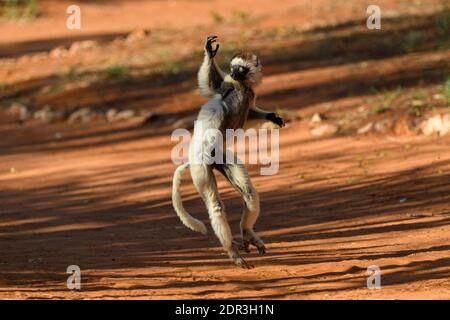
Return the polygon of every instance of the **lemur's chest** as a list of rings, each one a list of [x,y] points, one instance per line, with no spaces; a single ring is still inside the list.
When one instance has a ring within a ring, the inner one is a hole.
[[[235,129],[243,127],[248,116],[248,113],[250,108],[254,102],[255,96],[254,92],[249,88],[231,83],[224,82],[222,86],[220,91],[222,96],[222,105],[224,109],[225,120],[224,123],[225,129]]]

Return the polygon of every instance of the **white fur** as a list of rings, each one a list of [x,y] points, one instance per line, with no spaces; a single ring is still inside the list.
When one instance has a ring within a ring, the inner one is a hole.
[[[177,168],[174,174],[173,181],[172,197],[172,201],[174,208],[180,219],[186,227],[190,228],[191,230],[199,232],[206,235],[207,231],[205,224],[201,221],[192,217],[189,213],[186,212],[182,204],[180,192],[181,177],[183,173],[190,164],[183,164]]]
[[[211,219],[214,220],[216,225],[218,224],[216,216],[222,214],[221,206],[215,181],[211,181],[211,177],[212,171],[209,175],[207,170],[211,170],[210,165],[204,164],[205,158],[209,157],[211,149],[215,147],[218,137],[214,135],[215,129],[218,129],[223,120],[224,115],[221,105],[221,95],[217,95],[202,107],[200,111],[194,127],[194,132],[189,149],[189,164],[185,164],[178,167],[175,172],[173,179],[172,200],[174,208],[183,224],[192,230],[206,234],[207,230],[204,224],[200,220],[193,218],[190,214],[186,212],[182,204],[180,192],[181,176],[190,163],[191,169],[191,174],[195,183],[195,178],[199,181],[196,186],[207,206]],[[222,227],[216,226],[215,231],[220,233],[224,243],[229,243],[224,234],[227,234],[226,227]]]
[[[194,125],[194,133],[189,148],[189,163],[196,164],[205,163],[205,159],[209,159],[212,150],[216,147],[221,147],[216,143],[223,144],[223,138],[218,130],[220,127],[224,119],[224,113],[220,94],[217,94],[214,98],[208,101],[201,109]]]
[[[198,77],[198,84],[201,95],[205,97],[209,98],[213,97],[216,93],[210,88],[209,83],[209,72],[212,65],[212,63],[218,72],[222,77],[222,79],[226,75],[220,68],[216,63],[214,59],[209,58],[208,54],[205,51],[204,59],[202,64],[198,72],[197,79]]]
[[[251,63],[248,61],[246,61],[240,57],[236,57],[231,61],[231,65],[233,66],[238,65],[238,66],[242,66],[250,68],[252,67],[252,63]]]
[[[209,97],[213,95],[215,93],[210,89],[209,84],[209,70],[211,66],[211,62],[210,58],[206,55],[205,54],[204,60],[198,72],[198,84],[200,92],[202,96]]]

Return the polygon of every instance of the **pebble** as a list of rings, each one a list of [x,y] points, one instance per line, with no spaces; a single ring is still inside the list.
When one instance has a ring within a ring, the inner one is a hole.
[[[311,119],[311,123],[314,124],[321,123],[324,119],[323,115],[320,115],[322,114],[316,112],[312,117]]]
[[[364,126],[360,128],[357,130],[357,134],[365,134],[369,132],[373,129],[374,125],[374,123],[372,122],[367,123],[365,126]]]
[[[314,136],[320,137],[321,136],[329,136],[333,135],[338,132],[339,128],[337,125],[331,124],[324,124],[320,126],[311,130],[311,134]]]
[[[74,112],[68,117],[67,122],[70,123],[81,122],[85,123],[91,121],[94,115],[91,109],[87,107],[84,107]]]
[[[442,136],[446,135],[450,133],[450,113],[447,113],[443,115],[436,115],[430,118],[423,121],[420,125],[420,127],[423,133],[428,136],[435,134]]]

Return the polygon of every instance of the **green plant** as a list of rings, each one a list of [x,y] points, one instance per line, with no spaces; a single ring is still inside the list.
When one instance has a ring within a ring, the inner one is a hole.
[[[28,19],[28,20],[36,18],[40,15],[40,13],[37,0],[27,0],[23,1],[17,0],[5,0],[1,6],[0,4],[0,16],[5,19],[13,20],[24,19]]]
[[[412,52],[420,41],[421,37],[422,37],[420,33],[416,31],[410,31],[406,36],[404,40],[402,45],[405,52],[408,53]]]
[[[233,12],[233,15],[239,22],[244,23],[248,23],[250,19],[250,15],[247,12],[238,10]]]
[[[0,90],[4,90],[8,88],[8,85],[6,83],[0,82]]]
[[[182,70],[187,68],[186,63],[184,60],[177,60],[175,61],[168,61],[164,62],[158,67],[154,70],[155,73],[164,74],[176,74],[181,72]]]
[[[375,102],[376,106],[372,109],[372,113],[377,114],[385,113],[386,112],[390,110],[391,110],[393,102],[400,96],[402,89],[403,88],[399,87],[393,90],[386,90],[381,92],[374,88],[370,89],[375,96]]]
[[[111,66],[105,70],[105,73],[108,78],[119,78],[125,75],[128,71],[125,67],[121,66]]]
[[[174,73],[178,73],[182,71],[186,66],[186,65],[185,61],[179,60],[174,62],[173,62],[168,65],[168,68],[169,72]]]
[[[231,55],[237,50],[238,46],[238,44],[234,41],[229,41],[231,42],[224,43],[221,47],[221,52],[228,58],[231,58]],[[228,56],[229,54],[229,57]]]
[[[33,19],[39,16],[40,12],[39,11],[38,4],[37,0],[27,0],[27,2],[25,7],[23,10],[22,17],[28,19]]]
[[[77,76],[78,72],[79,65],[70,65],[67,71],[67,77],[70,78],[75,78]]]
[[[444,84],[443,89],[443,94],[446,96],[447,100],[447,105],[450,105],[450,77],[448,77]]]
[[[408,114],[414,116],[421,116],[421,111],[419,107],[415,106],[411,106],[408,110]]]
[[[389,106],[378,106],[380,107],[376,107],[372,109],[372,113],[377,114],[381,114],[386,112],[390,110],[392,108]]]
[[[425,91],[419,91],[415,93],[413,97],[415,100],[419,100],[421,101],[426,99],[428,95]]]
[[[163,59],[168,59],[172,57],[173,57],[174,52],[168,48],[162,48],[156,52],[157,57]]]
[[[65,89],[65,85],[62,83],[57,83],[52,86],[51,85],[50,92],[51,93],[59,93],[64,91]]]
[[[440,34],[449,36],[448,35],[450,32],[450,9],[448,8],[444,10],[441,13],[434,17],[433,21],[436,28]]]
[[[211,16],[214,22],[217,23],[222,23],[224,21],[224,17],[220,14],[217,12],[213,11],[212,13],[211,11]]]
[[[20,11],[19,4],[18,0],[6,0],[5,2],[0,8],[1,17],[8,19],[14,20],[20,18]]]

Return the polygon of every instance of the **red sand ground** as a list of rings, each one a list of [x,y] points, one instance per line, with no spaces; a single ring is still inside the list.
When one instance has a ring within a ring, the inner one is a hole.
[[[3,146],[0,181],[2,190],[1,255],[1,294],[2,298],[263,298],[371,299],[442,298],[450,298],[449,265],[449,195],[450,155],[447,151],[449,139],[376,137],[313,139],[300,123],[282,130],[281,169],[277,176],[259,177],[256,170],[250,171],[262,199],[262,214],[256,228],[267,244],[268,254],[262,257],[252,252],[247,259],[257,267],[249,271],[236,268],[227,260],[213,235],[205,237],[193,233],[182,226],[171,207],[170,199],[171,177],[174,167],[168,160],[171,145],[168,135],[154,136],[152,130],[132,127],[95,128],[96,137],[86,135],[87,130],[74,131],[65,125],[28,126],[11,146]],[[236,233],[242,204],[237,196],[222,179],[220,185],[233,229]],[[193,215],[206,220],[205,210],[188,179],[183,184],[184,204]],[[65,287],[67,265],[78,264],[82,270],[82,292],[72,292]],[[382,290],[373,291],[366,288],[366,268],[374,264],[380,266],[382,273]],[[54,132],[62,132],[62,142],[53,138]],[[66,140],[77,144],[76,148],[67,146]],[[8,172],[13,166],[16,173]]]

